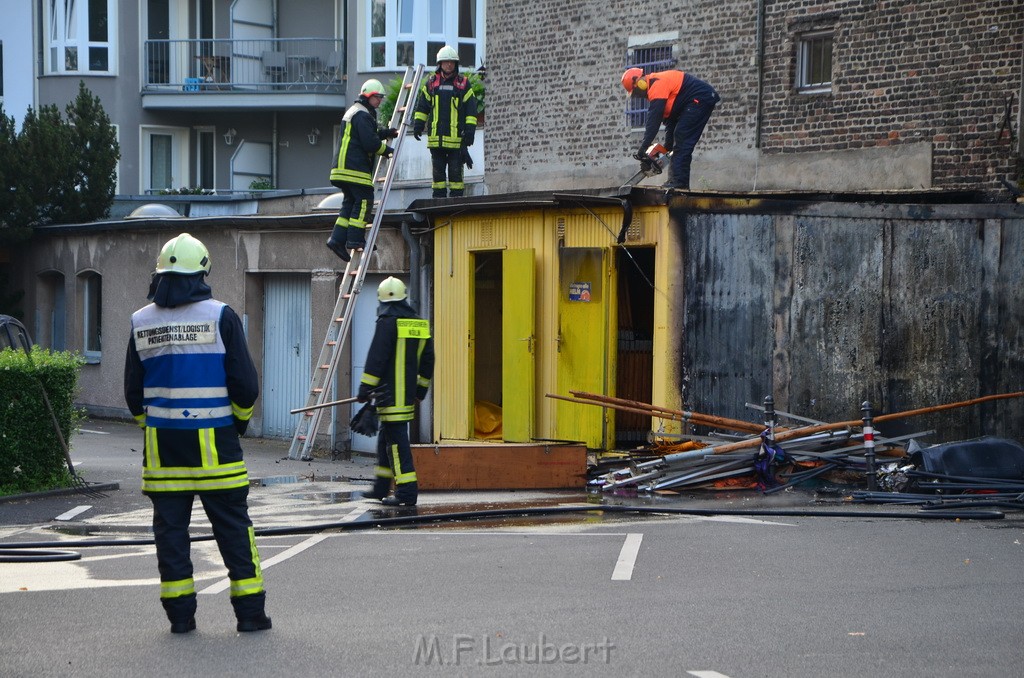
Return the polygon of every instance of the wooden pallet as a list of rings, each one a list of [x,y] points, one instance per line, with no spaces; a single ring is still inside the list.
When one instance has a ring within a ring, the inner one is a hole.
[[[489,443],[477,441],[447,441],[437,445],[412,445],[412,452],[420,490],[555,489],[583,489],[586,483],[586,447],[581,444],[543,444]]]

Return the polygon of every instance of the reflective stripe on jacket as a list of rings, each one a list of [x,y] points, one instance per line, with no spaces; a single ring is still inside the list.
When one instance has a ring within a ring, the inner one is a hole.
[[[366,364],[361,380],[360,393],[365,395],[372,390],[378,392],[375,400],[380,421],[408,421],[413,419],[416,400],[424,398],[430,385],[434,366],[434,354],[429,322],[415,317],[413,309],[404,302],[386,302],[378,318],[375,332],[366,360]]]
[[[469,80],[456,72],[451,78],[445,79],[441,73],[437,72],[421,87],[415,110],[414,119],[419,127],[425,125],[428,136],[427,148],[442,148],[455,149],[471,146],[474,142],[477,119],[477,103]]]
[[[223,490],[247,487],[248,479],[234,420],[249,421],[258,392],[258,378],[248,352],[239,317],[222,302],[209,299],[172,307],[151,304],[133,314],[125,374],[125,391],[129,409],[145,428],[143,492],[194,492]]]
[[[361,97],[345,113],[342,120],[336,166],[330,172],[330,183],[341,182],[373,186],[374,155],[383,155],[387,147],[386,143],[381,138],[377,125],[375,109],[368,106]]]

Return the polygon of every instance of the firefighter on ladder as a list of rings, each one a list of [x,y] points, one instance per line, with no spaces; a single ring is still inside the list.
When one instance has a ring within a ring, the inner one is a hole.
[[[383,504],[391,506],[413,506],[417,503],[418,487],[409,438],[409,423],[414,417],[415,404],[425,398],[431,382],[434,366],[434,350],[428,321],[418,318],[414,309],[406,300],[406,286],[401,280],[388,276],[378,287],[378,316],[375,332],[367,355],[358,393],[360,403],[374,397],[380,421],[377,449],[377,463],[373,490],[363,496],[382,500]],[[392,480],[395,484],[394,496],[388,496]]]
[[[394,151],[385,141],[397,137],[398,131],[393,128],[378,128],[377,111],[384,96],[384,86],[376,79],[369,79],[362,86],[359,97],[347,110],[342,119],[336,167],[331,170],[330,183],[343,191],[344,197],[332,234],[327,242],[327,247],[345,262],[350,260],[349,250],[361,249],[365,244],[365,229],[373,219],[372,212],[374,200],[374,164],[376,156],[392,157]]]
[[[241,321],[229,306],[212,298],[212,291],[204,279],[211,269],[210,255],[202,242],[184,232],[162,246],[148,296],[152,303],[133,313],[124,374],[124,392],[128,408],[145,432],[141,491],[150,497],[154,509],[153,528],[161,586],[160,598],[174,633],[187,633],[195,629],[196,595],[190,551],[189,527],[195,496],[200,498],[230,578],[230,596],[240,633],[271,629],[271,619],[265,615],[265,594],[260,562],[247,505],[249,481],[238,436],[245,432],[259,393],[258,377],[249,353]]]
[[[421,88],[415,109],[413,131],[414,137],[419,141],[426,128],[428,137],[427,144],[432,160],[432,198],[463,197],[465,189],[463,165],[473,166],[468,151],[474,142],[477,119],[477,103],[469,80],[458,72],[459,55],[455,49],[446,45],[437,52],[437,70]]]

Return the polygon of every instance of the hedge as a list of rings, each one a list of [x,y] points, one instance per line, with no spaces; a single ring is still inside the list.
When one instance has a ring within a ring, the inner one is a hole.
[[[31,362],[23,351],[7,348],[0,350],[0,496],[71,486],[73,479],[67,467],[67,461],[47,408],[40,385],[44,385],[65,440],[69,440],[83,415],[72,405],[82,360],[76,353],[56,352],[34,346]]]

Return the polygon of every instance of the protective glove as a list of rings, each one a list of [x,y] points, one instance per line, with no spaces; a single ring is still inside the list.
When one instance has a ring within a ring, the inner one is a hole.
[[[632,156],[637,160],[641,162],[650,161],[644,149],[643,148]]]
[[[363,403],[367,402],[373,394],[371,389],[369,385],[364,384],[360,384],[356,397],[358,402]]]
[[[383,155],[384,157],[389,158],[393,157],[394,153],[394,148],[389,146],[386,146]]]
[[[390,128],[386,130],[384,138],[397,138],[399,134],[398,129],[394,128]]]
[[[376,408],[372,403],[367,403],[354,415],[350,422],[350,426],[353,432],[368,436],[372,436],[376,435],[379,429],[379,419]]]
[[[468,148],[463,148],[461,152],[462,156],[462,163],[466,166],[471,169],[473,168],[473,162]]]
[[[423,132],[423,125],[414,125],[413,132],[414,137],[417,141],[421,140],[421,136]]]
[[[243,420],[233,416],[234,426],[236,431],[239,436],[243,436],[247,429],[249,422],[248,420]]]

